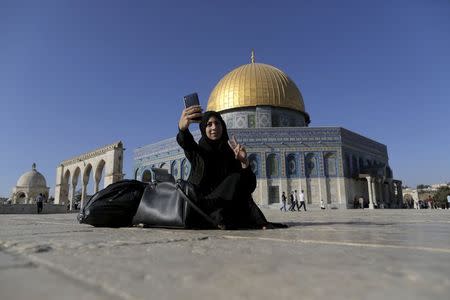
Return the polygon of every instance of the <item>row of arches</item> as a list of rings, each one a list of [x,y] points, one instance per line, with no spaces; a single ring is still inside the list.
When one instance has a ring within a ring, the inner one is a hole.
[[[77,165],[64,171],[63,178],[61,184],[61,198],[60,202],[63,203],[68,204],[70,210],[79,208],[85,199],[99,191],[100,187],[104,187],[105,167],[106,162],[102,159],[94,164],[83,162],[83,166]]]
[[[290,153],[285,156],[285,176],[289,178],[304,177],[308,178],[321,176],[330,177],[334,177],[338,175],[338,162],[336,152],[310,152],[306,153]],[[273,178],[280,177],[281,171],[280,159],[278,154],[272,153],[267,156],[266,163],[266,176],[269,178]]]
[[[383,169],[383,174],[387,178],[393,178],[393,174],[391,168],[384,163],[373,159],[369,159],[365,158],[352,154],[345,154],[344,159],[344,176],[349,177],[356,177],[365,170],[370,169]]]
[[[278,153],[270,153],[266,154],[265,163],[265,170],[262,170],[261,154],[257,153],[250,153],[248,157],[252,170],[258,178],[266,177],[269,178],[276,178],[285,177],[292,178],[305,177],[309,178],[322,176],[329,177],[333,177],[338,176],[338,161],[336,152],[313,152],[299,153],[288,153],[282,160],[282,155]],[[152,180],[152,174],[150,170],[154,167],[166,169],[177,179],[182,179],[186,180],[189,176],[191,167],[189,161],[185,158],[169,162],[165,162],[144,167],[136,170],[135,178],[147,182]],[[282,163],[285,163],[285,173],[282,172]]]
[[[152,174],[151,169],[156,167],[157,168],[166,169],[172,174],[175,179],[181,179],[186,180],[189,176],[191,167],[189,161],[185,158],[181,160],[177,160],[170,162],[165,162],[158,164],[152,164],[151,166],[145,167],[140,176],[139,175],[139,170],[140,169],[136,170],[135,179],[140,179],[141,181],[148,182],[152,181]]]
[[[49,197],[48,194],[48,188],[44,188],[37,191],[21,191],[14,195],[13,203],[16,204],[29,204],[36,203],[36,197],[40,194],[44,195],[43,196],[44,202],[47,202]]]

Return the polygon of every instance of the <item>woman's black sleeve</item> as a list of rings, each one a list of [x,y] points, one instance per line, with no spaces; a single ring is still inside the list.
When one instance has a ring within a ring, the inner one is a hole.
[[[198,146],[189,130],[187,129],[185,130],[179,130],[179,131],[176,138],[179,145],[183,149],[188,160],[191,160],[193,153],[197,150]]]

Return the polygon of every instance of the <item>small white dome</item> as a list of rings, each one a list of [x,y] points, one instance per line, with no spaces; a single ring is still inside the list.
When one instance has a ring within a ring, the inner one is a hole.
[[[47,187],[45,177],[40,173],[36,170],[36,166],[34,163],[31,171],[25,173],[21,176],[17,182],[16,186],[19,187],[25,187],[29,188],[40,187]]]

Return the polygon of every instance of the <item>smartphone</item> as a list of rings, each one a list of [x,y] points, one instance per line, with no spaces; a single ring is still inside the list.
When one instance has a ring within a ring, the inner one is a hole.
[[[198,95],[197,93],[194,93],[184,96],[184,102],[185,108],[196,105],[200,105]]]
[[[198,95],[197,93],[194,93],[184,96],[184,102],[185,108],[192,107],[190,106],[200,105]],[[196,122],[201,122],[201,117],[197,117],[199,118],[191,119]]]

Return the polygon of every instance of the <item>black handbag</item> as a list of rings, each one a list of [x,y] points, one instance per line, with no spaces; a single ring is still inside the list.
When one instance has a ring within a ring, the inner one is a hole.
[[[218,224],[199,208],[195,202],[197,201],[193,187],[188,182],[181,180],[175,182],[171,180],[161,182],[155,181],[148,184],[143,194],[138,208],[133,220],[133,225],[137,225],[141,224],[147,227],[184,228],[217,228]]]

